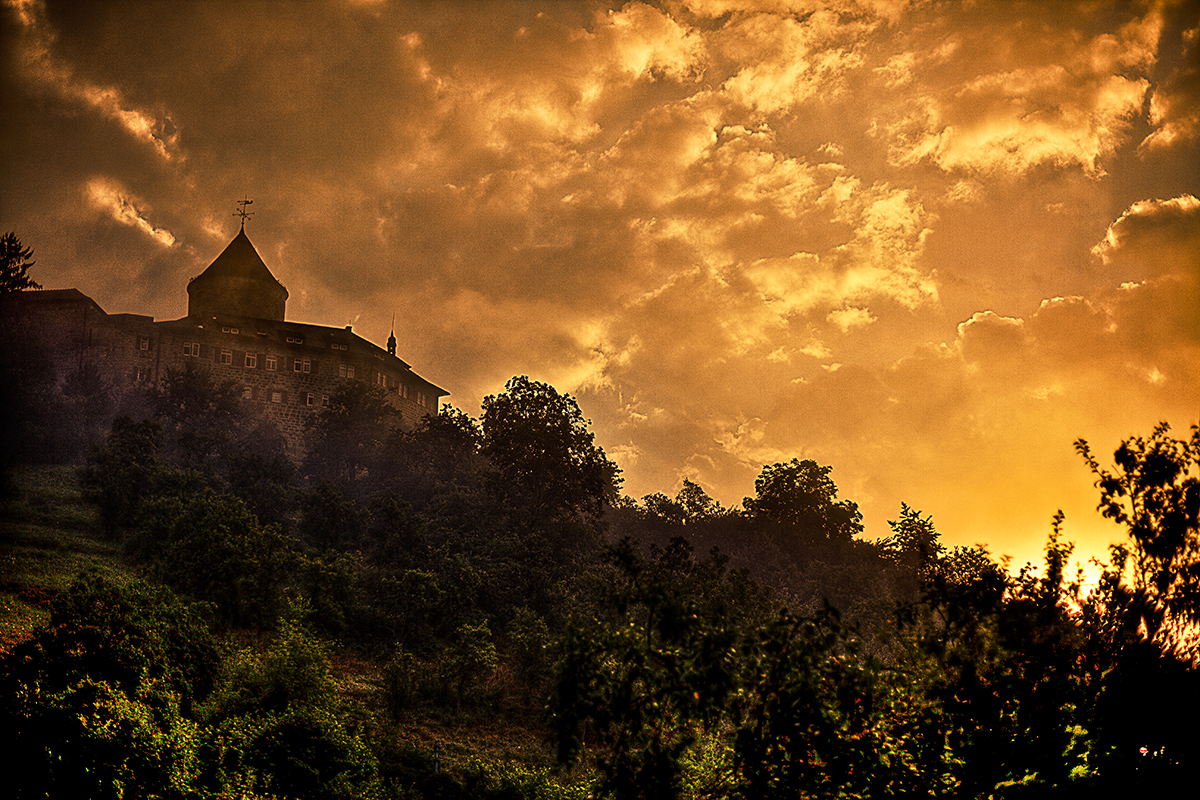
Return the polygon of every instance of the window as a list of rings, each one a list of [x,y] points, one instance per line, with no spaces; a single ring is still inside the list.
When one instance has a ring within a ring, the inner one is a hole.
[[[406,398],[408,397],[408,388],[406,384],[400,383],[398,389],[398,393],[401,397]]]
[[[275,371],[277,368],[277,358],[272,355],[266,356],[265,365],[267,370],[271,371]]]
[[[147,377],[147,371],[143,368],[139,368],[136,375],[136,379],[138,382],[142,382],[146,381]]]
[[[334,342],[336,343],[331,344],[331,348],[335,350],[340,350],[344,351],[347,350],[347,345]]]
[[[303,338],[298,336],[286,336],[286,342],[294,344],[303,344]]]
[[[347,378],[355,378],[355,367],[352,365],[347,365]]]
[[[243,387],[242,398],[245,399],[252,399],[253,395],[253,389],[249,386]]]
[[[184,344],[183,352],[185,356],[198,357],[200,356],[200,343],[189,343]]]
[[[311,393],[306,393],[306,406],[310,407],[314,407],[314,395]]]
[[[139,336],[139,349],[146,352],[149,348],[149,336]]]
[[[302,372],[307,374],[311,372],[311,359],[305,358],[302,362]]]
[[[271,391],[271,402],[277,404],[282,402],[282,393],[279,391]]]
[[[321,408],[329,408],[330,404],[329,395],[327,394],[323,394],[321,400]]]
[[[235,335],[240,333],[239,328],[235,327],[222,327],[222,332]]]
[[[245,360],[244,364],[246,368],[257,368],[257,354],[251,353],[247,353],[245,356]]]
[[[220,363],[224,365],[232,365],[232,350],[222,350],[220,354]]]
[[[352,365],[347,365],[343,364],[339,366],[339,378],[355,378],[355,367]]]
[[[418,391],[417,396],[417,401],[419,405],[424,406],[426,405],[426,397],[424,393]]]

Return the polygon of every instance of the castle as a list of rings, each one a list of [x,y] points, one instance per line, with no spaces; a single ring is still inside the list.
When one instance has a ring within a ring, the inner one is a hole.
[[[293,457],[302,456],[305,429],[345,381],[365,381],[382,388],[406,426],[414,426],[427,414],[437,414],[440,398],[449,393],[415,374],[407,363],[396,356],[394,331],[385,350],[353,333],[350,326],[339,328],[286,321],[287,289],[273,276],[246,235],[244,226],[213,263],[188,283],[188,314],[182,319],[161,322],[140,314],[110,314],[77,289],[23,291],[2,296],[4,317],[22,319],[36,331],[60,381],[91,363],[113,390],[118,402],[141,387],[158,385],[169,371],[202,365],[217,384],[232,380],[242,387],[243,399],[279,428]]]

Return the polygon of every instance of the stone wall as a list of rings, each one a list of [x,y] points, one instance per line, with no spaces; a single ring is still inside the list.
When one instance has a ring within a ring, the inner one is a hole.
[[[154,322],[150,317],[127,314],[108,315],[86,296],[74,290],[56,290],[5,302],[4,312],[20,316],[31,329],[37,331],[56,369],[60,383],[84,362],[95,364],[112,387],[120,411],[138,388],[158,385],[170,370],[180,370],[190,364],[208,369],[215,382],[237,381],[249,406],[278,426],[294,459],[302,457],[306,430],[344,381],[358,380],[384,387],[390,403],[399,411],[405,426],[416,426],[426,414],[437,413],[439,398],[445,392],[412,372],[404,362],[346,329],[248,318],[209,318]]]

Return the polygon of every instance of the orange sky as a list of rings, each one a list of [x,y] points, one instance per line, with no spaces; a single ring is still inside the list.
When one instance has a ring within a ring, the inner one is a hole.
[[[127,2],[69,3],[11,0],[2,6],[3,190],[0,225],[37,251],[32,277],[49,287],[78,287],[107,310],[176,318],[186,313],[185,287],[236,234],[235,200],[255,200],[247,232],[289,293],[288,318],[354,329],[381,343],[395,313],[400,354],[470,414],[511,375],[527,374],[576,395],[602,446],[623,468],[629,495],[675,491],[688,476],[729,506],[749,494],[762,464],[799,457],[830,464],[842,494],[863,506],[869,535],[882,535],[903,501],[932,515],[947,544],[986,543],[994,554],[1038,560],[1055,509],[1066,511],[1065,532],[1090,556],[1116,533],[1095,514],[1096,491],[1071,442],[1085,436],[1100,454],[1165,419],[1182,435],[1200,415],[1200,10],[1197,2],[970,2],[706,0],[654,3]]]

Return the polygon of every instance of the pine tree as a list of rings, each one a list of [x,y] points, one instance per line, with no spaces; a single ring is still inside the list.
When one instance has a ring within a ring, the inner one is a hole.
[[[7,293],[30,289],[41,289],[41,285],[30,279],[27,274],[28,268],[34,265],[32,258],[33,252],[31,248],[23,247],[20,241],[12,231],[0,238],[0,293]]]

